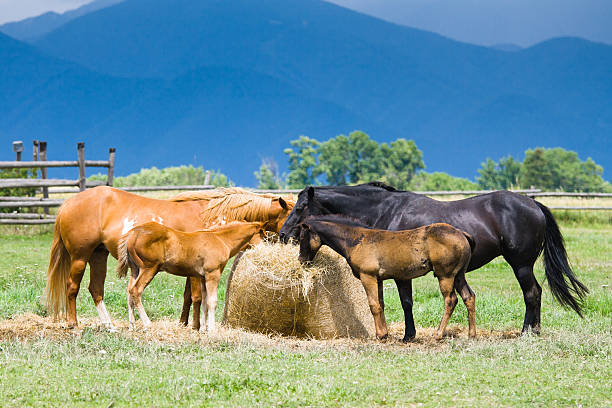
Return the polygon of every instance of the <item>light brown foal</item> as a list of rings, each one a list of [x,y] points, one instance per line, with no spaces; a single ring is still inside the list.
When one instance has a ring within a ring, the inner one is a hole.
[[[362,282],[374,320],[378,338],[385,338],[388,334],[384,313],[383,288],[382,280],[391,279],[407,280],[422,276],[433,270],[444,298],[444,313],[436,334],[436,339],[441,339],[457,302],[456,290],[461,296],[467,308],[469,324],[469,337],[475,337],[475,296],[465,280],[465,273],[470,261],[472,248],[474,244],[470,235],[447,224],[438,223],[410,230],[392,231],[364,228],[356,221],[338,216],[312,216],[307,218],[301,226],[300,241],[300,261],[305,262],[312,260],[322,245],[327,245],[346,259],[354,274]]]
[[[217,304],[217,288],[220,277],[227,262],[249,243],[255,234],[261,233],[264,222],[234,222],[221,226],[194,232],[182,232],[154,222],[150,222],[136,227],[122,237],[119,247],[119,263],[117,269],[119,276],[125,276],[129,265],[132,271],[128,288],[128,307],[130,328],[135,328],[134,305],[138,309],[140,317],[146,329],[151,323],[141,302],[141,297],[144,290],[158,272],[163,270],[174,275],[203,278],[205,287],[208,331],[215,331],[215,312]],[[194,323],[199,322],[200,307],[194,309]]]

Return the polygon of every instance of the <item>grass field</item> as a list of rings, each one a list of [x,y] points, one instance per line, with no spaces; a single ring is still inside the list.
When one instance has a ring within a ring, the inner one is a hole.
[[[115,278],[115,260],[110,261],[105,300],[112,316],[122,327],[118,333],[107,333],[96,326],[96,311],[87,290],[88,276],[86,272],[77,303],[81,325],[78,330],[63,330],[46,316],[40,297],[44,287],[51,235],[43,230],[4,229],[0,244],[0,406],[254,406],[587,406],[612,407],[612,228],[609,223],[582,223],[570,220],[562,225],[572,266],[591,292],[585,303],[585,319],[557,305],[544,284],[541,336],[518,336],[524,313],[522,294],[509,266],[500,258],[467,276],[477,296],[478,339],[468,341],[466,311],[460,302],[451,322],[451,334],[439,343],[430,339],[442,313],[442,299],[432,274],[415,281],[415,315],[418,341],[407,346],[399,342],[403,325],[392,323],[393,339],[385,343],[369,340],[332,340],[328,341],[285,339],[225,329],[212,336],[177,327],[184,281],[161,272],[145,292],[143,302],[158,329],[144,334],[127,332],[126,283]],[[386,315],[389,322],[401,322],[403,318],[394,284],[385,282]],[[537,262],[537,278],[543,283],[542,264]],[[224,287],[219,292],[223,304]]]

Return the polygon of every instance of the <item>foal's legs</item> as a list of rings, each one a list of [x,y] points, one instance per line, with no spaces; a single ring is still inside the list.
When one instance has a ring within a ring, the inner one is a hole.
[[[209,333],[215,332],[215,314],[217,303],[217,289],[221,274],[224,269],[220,268],[205,274],[206,297],[207,317],[207,326]]]
[[[473,338],[476,336],[475,315],[475,295],[465,279],[465,272],[461,270],[455,277],[454,283],[454,287],[456,291],[461,297],[466,307],[468,313],[469,331],[469,337]]]
[[[457,296],[454,291],[454,276],[445,276],[443,277],[438,277],[440,290],[444,298],[444,313],[438,329],[436,335],[436,339],[440,340],[443,336],[445,329],[457,303]]]
[[[144,290],[158,272],[158,265],[151,268],[142,268],[137,279],[133,282],[131,281],[128,290],[131,297],[138,311],[144,327],[147,328],[152,324],[141,302],[141,297]]]
[[[185,287],[183,304],[181,314],[180,321],[184,326],[188,326],[189,315],[192,303],[191,292],[191,278],[187,276]]]
[[[191,299],[193,306],[193,321],[192,325],[194,330],[199,330],[201,322],[200,321],[200,313],[202,302],[203,297],[202,290],[202,281],[200,277],[189,277],[188,281],[190,282],[191,292]],[[189,309],[186,310],[189,311]]]
[[[127,295],[128,311],[129,329],[134,331],[135,327],[134,304],[134,300],[130,293],[130,289],[135,285],[135,282],[138,276],[138,272],[133,269],[131,269],[130,279],[127,288]]]
[[[411,280],[399,280],[395,280],[404,314],[405,324],[405,334],[402,340],[403,342],[407,342],[415,338],[416,332],[412,309],[413,309],[412,282]]]
[[[111,321],[111,319],[103,300],[104,294],[104,284],[107,272],[107,260],[109,252],[104,246],[99,246],[92,254],[89,260],[90,268],[90,278],[89,291],[92,297],[100,318],[101,323],[110,331],[116,331],[116,330]]]
[[[373,316],[376,330],[376,335],[378,339],[385,339],[388,335],[388,331],[385,319],[383,308],[379,302],[379,281],[377,277],[364,273],[360,273],[359,276],[366,293],[371,312]]]

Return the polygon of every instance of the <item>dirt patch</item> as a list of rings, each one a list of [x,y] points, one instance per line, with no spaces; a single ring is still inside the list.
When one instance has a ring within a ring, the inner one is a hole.
[[[150,330],[145,330],[140,326],[135,330],[129,330],[127,322],[114,321],[118,331],[115,335],[141,341],[167,343],[196,343],[204,346],[222,343],[278,349],[287,349],[305,351],[334,349],[347,351],[354,350],[392,350],[396,351],[443,350],[450,346],[450,342],[455,340],[468,342],[467,329],[461,326],[452,326],[448,328],[444,340],[438,341],[434,340],[435,328],[417,328],[417,338],[412,342],[405,344],[401,342],[404,327],[403,323],[393,323],[389,324],[390,338],[381,342],[373,338],[369,339],[342,338],[323,340],[266,335],[220,325],[216,333],[209,335],[204,331],[198,332],[178,324],[175,320],[154,321]],[[94,330],[106,335],[106,330],[99,324],[97,318],[83,318],[77,328],[68,328],[64,322],[54,322],[52,318],[31,314],[23,314],[7,320],[0,321],[0,341],[10,341],[29,342],[42,339],[53,340],[62,340],[78,338],[86,331]],[[478,330],[476,341],[512,339],[520,336],[520,331],[502,331]]]

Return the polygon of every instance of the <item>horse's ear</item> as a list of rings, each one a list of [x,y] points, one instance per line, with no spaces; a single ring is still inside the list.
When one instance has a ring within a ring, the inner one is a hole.
[[[288,210],[288,205],[286,201],[281,197],[279,197],[279,203],[281,207],[285,210]]]
[[[307,192],[309,201],[310,200],[314,198],[315,191],[314,187],[310,186],[309,185]]]

